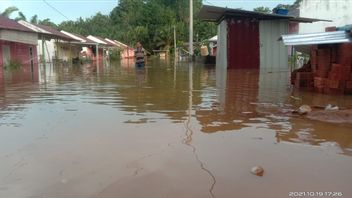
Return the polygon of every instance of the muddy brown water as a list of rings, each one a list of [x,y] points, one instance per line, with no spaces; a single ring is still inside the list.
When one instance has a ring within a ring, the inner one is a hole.
[[[0,76],[0,197],[17,198],[84,198],[149,197],[153,198],[236,197],[246,198],[261,197],[288,197],[290,192],[342,192],[344,197],[352,197],[352,126],[347,124],[332,124],[310,120],[289,113],[302,104],[321,106],[331,104],[346,108],[352,107],[352,96],[330,96],[292,90],[288,84],[289,80],[287,72],[245,71],[229,71],[227,74],[210,66],[182,63],[174,65],[172,61],[154,60],[149,61],[146,68],[137,69],[125,62],[102,65],[56,66],[39,67],[39,71],[1,71]],[[250,173],[253,166],[264,167],[264,175],[259,177]]]

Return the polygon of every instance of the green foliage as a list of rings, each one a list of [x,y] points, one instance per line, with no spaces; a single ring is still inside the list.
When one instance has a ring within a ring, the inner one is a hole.
[[[18,12],[18,17],[15,18],[16,21],[20,21],[21,20],[26,21],[27,20],[25,15],[21,12]]]
[[[189,7],[189,0],[120,0],[118,6],[115,7],[108,16],[99,13],[89,18],[85,19],[80,18],[75,21],[66,21],[60,24],[58,28],[84,35],[95,35],[103,37],[107,37],[121,41],[129,45],[134,46],[137,41],[140,41],[146,49],[150,50],[155,49],[169,49],[173,44],[173,28],[176,27],[177,36],[177,40],[188,41]],[[202,4],[202,0],[194,0],[194,35],[198,35],[199,40],[207,39],[215,35],[217,30],[215,24],[201,21],[197,17]]]
[[[49,18],[47,18],[43,20],[39,20],[38,23],[39,24],[49,26],[55,28],[59,27],[53,22],[51,22]]]
[[[120,60],[121,56],[121,54],[120,56],[121,52],[119,49],[115,49],[111,51],[110,54],[110,60],[114,61],[115,60]]]
[[[6,8],[1,14],[1,15],[9,18],[11,14],[18,11],[20,9],[16,8],[18,7],[13,6]]]
[[[30,23],[34,24],[38,24],[38,17],[39,16],[35,15],[31,17],[30,22]]]
[[[10,63],[5,64],[4,67],[5,69],[12,70],[18,70],[22,68],[22,63],[20,61],[15,59],[12,59],[8,62]]]
[[[272,11],[269,7],[259,6],[261,7],[254,8],[253,11],[265,13],[269,13],[268,14],[272,13]]]

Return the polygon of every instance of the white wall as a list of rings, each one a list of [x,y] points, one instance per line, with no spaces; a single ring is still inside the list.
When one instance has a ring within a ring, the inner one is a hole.
[[[343,26],[348,24],[352,24],[352,0],[303,0],[299,6],[300,12],[300,17],[305,17],[332,20],[334,22],[326,22],[304,23],[300,23],[299,28],[299,33],[325,32],[325,27],[334,26]]]
[[[8,30],[0,30],[0,39],[7,41],[17,42],[22,43],[34,45],[37,45],[37,37],[38,37],[36,33],[24,32]]]
[[[271,71],[289,71],[288,64],[288,51],[286,46],[284,46],[283,42],[278,40],[283,34],[287,34],[288,30],[288,20],[263,20],[259,22],[260,42],[260,69],[263,69]]]
[[[45,48],[45,61],[48,62],[52,62],[52,60],[55,56],[55,40],[53,39],[49,41],[45,41],[44,50]],[[38,40],[37,42],[38,42],[37,50],[38,54],[38,60],[42,60],[40,58],[43,53],[42,46],[42,40]]]

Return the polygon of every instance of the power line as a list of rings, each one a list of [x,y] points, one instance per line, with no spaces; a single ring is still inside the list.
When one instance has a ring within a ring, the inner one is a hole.
[[[61,15],[68,20],[70,20],[70,19],[57,9],[46,1],[47,0],[43,0],[43,2],[47,4],[47,5],[53,9]]]

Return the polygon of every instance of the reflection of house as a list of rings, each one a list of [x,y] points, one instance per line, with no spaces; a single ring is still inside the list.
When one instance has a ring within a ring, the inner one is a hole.
[[[203,6],[200,12],[200,18],[207,21],[211,21],[219,23],[218,30],[218,42],[217,65],[221,67],[233,69],[262,69],[279,70],[288,71],[288,58],[287,49],[282,43],[278,42],[278,38],[283,34],[288,33],[288,25],[290,21],[303,22],[310,22],[319,21],[315,19],[299,18],[285,15],[271,14],[266,14],[258,12],[248,11],[237,9],[233,9],[210,6]]]
[[[23,65],[30,65],[32,66],[38,62],[37,55],[37,48],[36,50],[38,34],[34,31],[20,24],[15,21],[0,15],[0,67],[10,63],[11,60],[20,62]]]
[[[347,24],[352,24],[352,11],[351,13],[352,5],[352,1],[323,0],[302,0],[297,4],[290,10],[290,14],[301,17],[307,17],[318,18],[331,19],[332,22],[323,21],[312,24],[300,24],[294,27],[294,31],[289,32],[294,34],[295,32],[302,33],[309,33],[324,32],[326,27],[333,26],[343,26]]]
[[[252,70],[228,70],[225,86],[220,88],[223,93],[219,93],[219,97],[220,104],[214,103],[210,108],[200,109],[196,111],[196,115],[197,119],[202,126],[201,131],[207,133],[222,131],[234,130],[238,130],[246,126],[246,124],[253,122],[250,119],[256,116],[256,106],[249,103],[253,102],[257,102],[258,98],[259,83],[259,71]]]
[[[28,22],[24,21],[19,21],[19,23],[29,28],[38,33],[38,46],[37,50],[38,52],[38,56],[41,61],[45,60],[45,62],[53,62],[53,60],[57,60],[70,61],[75,58],[78,58],[80,47],[69,43],[69,42],[74,40],[57,30],[51,27],[43,25],[36,24],[32,24]]]

